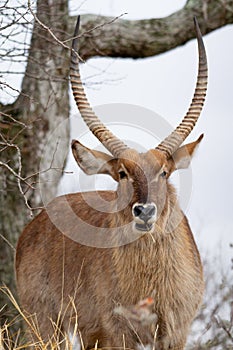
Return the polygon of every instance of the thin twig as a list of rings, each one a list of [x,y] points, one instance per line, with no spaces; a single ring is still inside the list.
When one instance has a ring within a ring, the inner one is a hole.
[[[63,42],[57,38],[57,36],[52,32],[54,31],[50,31],[52,30],[42,22],[40,20],[34,12],[31,7],[31,2],[32,1],[28,0],[28,7],[30,12],[34,18],[35,21],[44,29],[48,32],[57,43],[66,49],[70,50],[70,47],[64,44],[64,42]]]
[[[40,20],[34,12],[31,7],[31,2],[32,1],[28,0],[28,7],[30,12],[34,18],[37,23],[50,34],[53,39],[60,45],[64,48],[70,50],[68,51],[72,51],[74,50],[65,44],[65,43],[70,41],[76,38],[76,37],[72,37],[66,40],[62,41],[58,39],[51,29],[42,22]],[[79,36],[81,35],[76,36],[78,37],[85,36],[98,29],[106,25],[110,24],[114,22],[126,14],[128,13],[124,13],[120,15],[115,17],[109,21],[105,22],[101,24],[97,25],[89,30],[81,34],[83,35]],[[78,56],[79,60],[83,62],[83,59],[79,56],[77,52],[74,51],[77,56]]]
[[[0,237],[5,241],[14,252],[16,251],[15,247],[9,242],[9,240],[0,233]]]
[[[19,90],[15,88],[14,88],[10,85],[4,82],[0,81],[0,85],[2,85],[12,90],[25,97],[33,101],[33,98]]]
[[[214,319],[217,324],[219,328],[223,329],[224,331],[227,335],[229,339],[233,342],[233,336],[230,331],[226,326],[225,322],[218,316],[215,316]]]
[[[63,41],[63,43],[69,42],[70,41],[76,38],[78,38],[82,36],[86,36],[94,31],[95,31],[105,26],[113,23],[128,13],[123,13],[120,15],[115,17],[108,21],[106,21],[103,23],[99,24],[92,28],[88,30],[83,33],[81,34],[83,35],[78,35],[77,37],[73,37]]]

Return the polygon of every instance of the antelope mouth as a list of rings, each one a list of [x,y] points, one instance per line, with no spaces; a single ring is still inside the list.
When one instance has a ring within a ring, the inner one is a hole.
[[[144,232],[148,232],[152,230],[154,225],[155,224],[151,223],[143,224],[135,223],[135,229],[138,231]]]

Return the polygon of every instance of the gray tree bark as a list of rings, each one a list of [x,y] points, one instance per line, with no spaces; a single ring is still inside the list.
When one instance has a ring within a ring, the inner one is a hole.
[[[167,17],[159,19],[155,18],[140,20],[125,20],[120,18],[116,21],[110,17],[96,16],[91,14],[82,16],[81,21],[81,30],[84,34],[80,41],[80,54],[83,59],[87,59],[94,56],[100,56],[128,58],[144,58],[157,55],[165,52],[184,44],[188,41],[196,37],[193,24],[193,17],[196,16],[203,35],[207,34],[219,28],[233,23],[233,0],[188,0],[184,7],[180,10]],[[76,19],[71,17],[69,21],[69,32],[72,34]]]
[[[22,92],[12,105],[2,106],[1,125],[1,163],[9,165],[18,175],[19,167],[22,167],[21,177],[24,178],[32,174],[37,174],[40,169],[40,162],[47,136],[58,124],[68,118],[69,114],[68,79],[68,51],[52,40],[48,32],[35,22],[25,75],[22,84]],[[26,191],[25,196],[20,193],[16,176],[5,166],[0,166],[0,173],[0,253],[0,286],[6,284],[15,295],[14,268],[14,250],[19,234],[24,226],[30,219],[30,211],[25,204],[26,198],[29,206],[36,207],[41,206],[39,187],[37,186],[38,176],[31,177],[27,183],[34,183],[35,190],[27,186],[25,182],[21,181],[22,190]],[[37,15],[44,24],[48,25],[57,37],[64,41],[67,37],[68,13],[68,0],[37,0]],[[9,300],[4,294],[0,292],[0,309],[1,325],[11,316],[13,309]],[[55,196],[57,178],[61,176],[61,172],[55,170],[45,190],[50,192],[51,196]],[[68,141],[69,131],[66,127],[59,136],[64,140]],[[51,157],[44,160],[44,168],[50,168]],[[55,152],[57,139],[51,144],[51,155]],[[66,153],[67,143],[63,150]],[[13,122],[11,116],[15,118]]]
[[[45,26],[43,27],[35,20],[26,70],[22,85],[21,93],[15,102],[10,105],[1,105],[2,111],[0,124],[1,128],[0,199],[0,285],[5,284],[15,293],[15,287],[13,270],[14,250],[18,236],[23,227],[30,218],[30,211],[25,204],[26,198],[28,206],[36,207],[41,205],[41,200],[37,186],[35,190],[19,179],[19,170],[22,165],[21,178],[38,173],[40,161],[47,136],[61,122],[69,117],[68,80],[69,52],[67,48],[70,44],[66,39],[71,39],[76,19],[68,16],[68,0],[37,0],[37,17]],[[165,18],[159,19],[150,19],[133,21],[92,15],[83,15],[81,22],[80,55],[85,59],[96,56],[142,58],[156,55],[182,45],[196,36],[193,29],[193,15],[197,16],[202,32],[206,34],[218,28],[233,23],[233,0],[189,0],[181,10]],[[5,322],[11,312],[9,300],[0,292],[0,311],[1,323]],[[56,184],[63,172],[53,171],[51,177],[51,182],[47,183],[46,191],[53,197],[56,193]],[[65,127],[60,134],[60,138],[66,141],[60,155],[60,165],[68,145],[69,128]],[[44,161],[44,169],[51,167],[51,157],[46,155]],[[56,151],[57,138],[51,143],[51,155]],[[38,182],[38,176],[36,175],[27,182]],[[23,191],[27,191],[24,196],[20,193],[19,180]],[[15,117],[13,121],[9,116]],[[51,33],[55,34],[56,40]]]

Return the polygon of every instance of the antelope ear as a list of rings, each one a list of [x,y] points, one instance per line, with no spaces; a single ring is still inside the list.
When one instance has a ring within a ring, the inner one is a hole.
[[[193,156],[205,134],[201,134],[199,138],[195,141],[179,148],[178,148],[170,158],[168,162],[169,164],[170,172],[172,172],[178,169],[183,169],[187,168],[190,164]]]
[[[86,147],[76,140],[72,140],[71,146],[73,155],[80,168],[88,175],[99,174],[107,174],[113,177],[113,179],[117,181],[118,177],[118,174],[116,170],[116,165],[117,159],[115,159],[111,156],[103,152],[92,150]]]

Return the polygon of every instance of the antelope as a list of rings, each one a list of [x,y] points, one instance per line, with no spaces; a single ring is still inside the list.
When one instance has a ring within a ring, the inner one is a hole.
[[[129,147],[106,127],[94,113],[85,94],[79,71],[78,36],[80,18],[78,17],[72,44],[70,71],[70,77],[74,98],[80,113],[87,126],[109,153],[90,149],[76,140],[72,140],[72,151],[75,159],[81,169],[87,174],[109,174],[118,184],[116,191],[94,191],[64,195],[56,198],[28,224],[19,238],[16,255],[16,272],[18,292],[22,307],[29,315],[35,315],[41,336],[44,341],[51,340],[56,329],[54,325],[57,321],[60,339],[72,329],[82,337],[82,341],[86,349],[94,348],[97,341],[100,348],[123,348],[137,349],[141,345],[149,345],[155,349],[184,349],[191,324],[201,303],[204,289],[203,274],[201,259],[188,222],[178,203],[175,189],[169,181],[170,175],[178,169],[187,168],[195,151],[203,138],[203,134],[195,141],[185,145],[181,145],[193,129],[201,113],[204,104],[207,87],[207,59],[201,33],[196,18],[194,21],[198,45],[199,60],[197,81],[193,98],[188,111],[179,126],[155,148],[143,153]],[[151,311],[154,316],[151,322],[135,322],[115,310],[120,307],[127,308],[134,305],[141,305],[140,300],[152,300]],[[82,238],[91,235],[92,242],[89,246],[82,243]],[[99,244],[102,238],[106,245]]]

